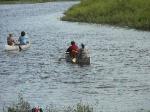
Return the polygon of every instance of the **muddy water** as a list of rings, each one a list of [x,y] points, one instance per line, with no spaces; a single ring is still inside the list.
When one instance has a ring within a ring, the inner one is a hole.
[[[29,101],[32,106],[39,105],[43,107],[52,104],[59,108],[65,106],[70,106],[82,102],[87,103],[93,106],[96,112],[138,112],[150,110],[150,56],[150,32],[138,31],[131,29],[121,28],[108,26],[79,23],[75,23],[60,21],[60,18],[65,10],[76,3],[74,2],[53,2],[51,3],[29,4],[19,5],[21,4],[13,5],[0,5],[0,110],[5,105],[9,105],[17,99],[19,93],[21,93],[25,99]],[[81,67],[77,65],[73,65],[65,62],[65,60],[58,61],[59,57],[64,57],[64,52],[71,40],[75,40],[77,44],[84,43],[89,50],[91,58],[91,65]],[[31,48],[26,51],[18,52],[4,52],[4,46],[6,43],[6,37],[9,32],[13,32],[16,38],[22,30],[26,31],[31,39],[32,43]]]

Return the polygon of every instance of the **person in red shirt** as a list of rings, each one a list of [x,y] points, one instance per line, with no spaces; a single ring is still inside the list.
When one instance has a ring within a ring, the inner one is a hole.
[[[69,46],[69,48],[65,51],[69,53],[72,58],[76,58],[78,54],[79,50],[78,46],[76,45],[74,41],[71,41],[71,46]]]

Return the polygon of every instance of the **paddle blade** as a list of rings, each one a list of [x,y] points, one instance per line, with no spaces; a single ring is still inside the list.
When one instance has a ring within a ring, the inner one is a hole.
[[[72,61],[74,63],[76,63],[77,59],[75,58],[73,58]]]

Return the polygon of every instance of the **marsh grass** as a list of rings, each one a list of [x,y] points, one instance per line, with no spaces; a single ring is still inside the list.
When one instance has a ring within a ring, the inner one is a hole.
[[[17,103],[12,104],[12,106],[8,107],[6,108],[8,109],[4,109],[4,112],[31,112],[31,107],[29,103],[22,98],[24,97],[20,94],[18,97],[18,99]]]
[[[78,105],[65,107],[62,109],[55,108],[57,107],[53,105],[50,105],[44,109],[42,107],[43,112],[93,112],[93,108],[91,107],[87,104],[86,105],[82,103],[80,103],[76,104]],[[32,112],[32,108],[29,102],[25,101],[22,95],[20,93],[18,96],[18,101],[10,106],[6,108],[7,107],[4,107],[3,112]]]
[[[89,105],[85,105],[81,103],[78,103],[76,107],[73,112],[93,112],[93,107],[92,109]]]
[[[146,30],[150,30],[150,0],[81,0],[80,4],[75,5],[65,12],[65,16],[61,19],[63,20],[72,21],[84,22],[93,23],[108,24],[122,26],[126,26],[134,28]]]

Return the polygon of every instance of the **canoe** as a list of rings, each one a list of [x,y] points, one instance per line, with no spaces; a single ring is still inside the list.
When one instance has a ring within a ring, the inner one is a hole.
[[[5,46],[5,50],[8,51],[19,51],[20,49],[18,45],[12,45],[14,46],[6,45]],[[21,49],[21,50],[25,50],[29,48],[30,47],[30,43],[26,45],[20,45]]]
[[[75,58],[71,58],[69,54],[65,54],[66,63],[67,62],[68,62],[81,65],[90,65],[90,57],[88,57],[81,59]]]

